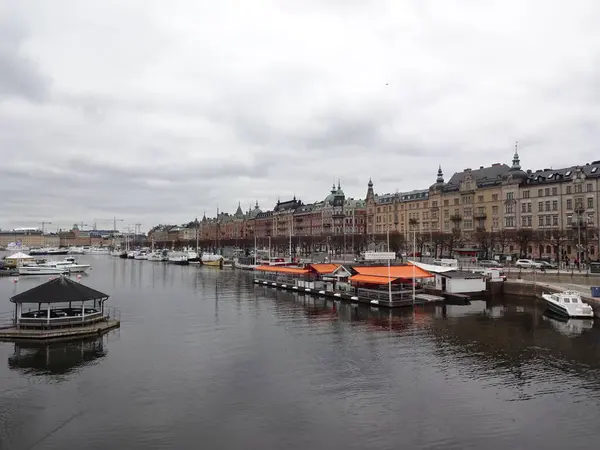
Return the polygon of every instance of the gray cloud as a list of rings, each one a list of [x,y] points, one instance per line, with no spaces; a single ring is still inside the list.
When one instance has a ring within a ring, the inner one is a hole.
[[[19,21],[11,20],[11,16],[4,16],[0,15],[0,99],[10,97],[21,97],[31,101],[41,101],[48,95],[49,87],[49,79],[43,75],[38,65],[24,54],[23,49],[26,34]]]
[[[257,201],[266,208],[294,194],[306,202],[323,199],[339,177],[348,196],[363,197],[370,176],[379,192],[427,188],[434,180],[439,163],[448,179],[455,170],[511,160],[514,140],[520,141],[523,166],[537,168],[544,154],[544,166],[570,165],[596,159],[600,117],[599,109],[600,5],[593,0],[577,2],[510,1],[471,2],[381,1],[280,3],[277,8],[269,1],[208,3],[188,0],[174,5],[131,0],[125,9],[119,0],[107,0],[100,5],[58,0],[31,7],[23,2],[0,6],[0,191],[3,209],[0,227],[14,226],[17,222],[47,220],[63,225],[117,215],[129,223],[182,222],[206,212],[235,210],[238,200],[245,208]]]

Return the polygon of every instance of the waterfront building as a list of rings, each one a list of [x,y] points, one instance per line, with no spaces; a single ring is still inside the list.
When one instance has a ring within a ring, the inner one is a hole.
[[[6,247],[10,244],[19,244],[24,247],[58,247],[60,244],[60,239],[58,234],[54,233],[45,233],[38,229],[17,229],[13,230],[0,230],[0,247]]]

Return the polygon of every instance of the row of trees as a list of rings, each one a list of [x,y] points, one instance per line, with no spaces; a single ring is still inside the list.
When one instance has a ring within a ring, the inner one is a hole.
[[[417,253],[423,254],[428,249],[433,257],[451,257],[459,248],[476,248],[481,258],[488,259],[497,254],[504,255],[511,254],[523,258],[528,257],[542,248],[544,254],[551,253],[557,261],[563,259],[565,247],[569,245],[575,248],[579,241],[577,230],[559,230],[537,231],[529,229],[490,231],[482,230],[467,234],[458,229],[450,233],[432,232],[417,232],[413,236],[410,232],[407,239],[404,234],[394,233],[389,234],[389,251],[413,253],[413,237]],[[388,247],[388,238],[387,234],[358,235],[302,236],[292,236],[292,254],[308,255],[313,252],[328,252],[333,254],[348,253],[358,254],[366,250],[386,251]],[[282,237],[263,238],[257,240],[258,247],[265,248],[270,244],[273,254],[288,253],[290,245],[289,237]],[[584,255],[591,244],[598,241],[597,229],[590,227],[580,230],[580,239]],[[221,239],[218,247],[234,247],[248,249],[254,248],[254,239]],[[174,242],[154,243],[160,247],[195,247],[196,240],[184,241],[178,240]],[[205,251],[215,251],[216,242],[201,240],[198,246]]]

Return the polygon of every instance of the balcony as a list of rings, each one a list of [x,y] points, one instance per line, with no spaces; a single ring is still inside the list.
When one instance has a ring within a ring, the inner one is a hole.
[[[439,206],[431,206],[430,209],[430,211],[438,211],[440,209]]]
[[[454,214],[450,216],[450,220],[453,222],[458,223],[462,221],[462,216],[458,214]]]
[[[487,213],[485,212],[476,212],[474,215],[474,219],[477,220],[482,221],[487,219]]]

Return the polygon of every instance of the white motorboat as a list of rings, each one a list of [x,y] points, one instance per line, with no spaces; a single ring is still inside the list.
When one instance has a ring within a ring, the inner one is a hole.
[[[6,250],[12,252],[27,252],[31,249],[29,247],[24,245],[23,246],[21,242],[11,242],[6,246]]]
[[[197,252],[192,250],[187,250],[183,252],[187,255],[189,264],[190,263],[198,263],[200,262],[200,258]]]
[[[68,249],[61,249],[54,247],[43,247],[41,248],[31,249],[29,254],[32,256],[61,255],[65,255],[68,253]]]
[[[69,269],[62,267],[54,267],[50,266],[33,264],[29,265],[25,264],[17,268],[19,275],[40,275],[38,276],[47,275],[59,275],[69,273]]]
[[[172,252],[169,254],[168,261],[171,263],[179,265],[185,265],[189,264],[188,256],[187,253],[183,252]]]
[[[148,259],[148,255],[146,251],[142,250],[141,251],[135,252],[134,257],[133,259],[138,260],[146,260]]]
[[[91,265],[87,264],[80,264],[72,257],[68,257],[61,261],[48,261],[37,266],[41,266],[59,269],[64,271],[60,273],[85,273],[91,269]]]
[[[253,257],[241,257],[233,259],[233,263],[234,267],[239,269],[246,270],[254,270],[257,266],[258,268],[258,264],[255,264],[255,258]]]
[[[549,310],[557,314],[573,318],[594,318],[594,313],[591,306],[583,302],[579,293],[572,291],[563,291],[565,292],[553,293],[551,294],[543,293],[542,296],[547,305]]]
[[[123,252],[121,249],[113,249],[109,254],[114,257],[120,257]]]
[[[149,252],[147,259],[150,261],[154,261],[161,262],[168,261],[168,251],[166,250],[156,250],[150,253]]]
[[[83,247],[71,246],[73,247],[69,247],[68,252],[68,254],[81,254],[79,255],[85,254]]]
[[[136,252],[134,251],[128,251],[127,254],[127,258],[130,259],[134,259]]]

